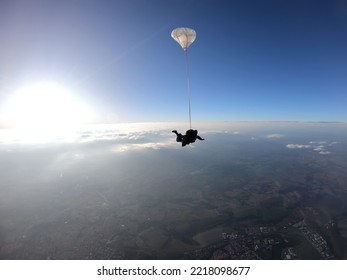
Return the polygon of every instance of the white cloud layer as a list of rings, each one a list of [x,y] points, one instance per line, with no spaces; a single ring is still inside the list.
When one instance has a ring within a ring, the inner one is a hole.
[[[327,143],[326,141],[310,141],[309,144],[288,144],[285,146],[289,149],[310,149],[314,151],[314,152],[318,152],[319,154],[326,155],[331,153],[331,152],[327,150],[327,146],[330,147],[338,143],[336,142]]]
[[[37,130],[29,129],[25,130],[5,129],[0,129],[0,148],[8,150],[17,145],[35,144],[48,144],[65,143],[78,144],[99,143],[98,147],[108,147],[108,151],[117,152],[122,152],[138,150],[151,149],[175,148],[180,149],[181,145],[176,142],[176,137],[171,131],[174,129],[184,134],[188,126],[184,123],[151,123],[101,124],[81,127],[77,129],[53,130]],[[193,129],[198,129],[199,133],[202,137],[207,139],[206,144],[215,143],[212,141],[234,141],[262,140],[267,139],[274,140],[288,137],[293,126],[298,128],[299,132],[306,128],[305,124],[280,123],[244,122],[219,122],[217,123],[196,123]],[[306,143],[291,143],[285,146],[289,149],[307,149],[320,154],[329,154],[331,146],[335,145],[338,142],[316,141],[310,141]],[[271,132],[275,131],[282,131],[286,125],[290,131],[283,134]],[[194,145],[189,145],[189,147],[194,147]]]
[[[290,149],[302,149],[311,148],[311,145],[295,144],[287,144],[286,147]]]
[[[266,135],[266,138],[271,139],[279,139],[285,137],[284,135],[280,134],[270,134]]]

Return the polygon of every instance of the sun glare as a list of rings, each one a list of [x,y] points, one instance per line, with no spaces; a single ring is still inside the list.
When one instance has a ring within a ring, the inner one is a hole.
[[[50,82],[40,82],[22,88],[15,92],[6,105],[4,116],[5,120],[10,126],[30,129],[35,128],[41,129],[45,128],[56,129],[62,129],[67,128],[85,123],[91,118],[91,111],[84,105],[65,88],[61,85]]]

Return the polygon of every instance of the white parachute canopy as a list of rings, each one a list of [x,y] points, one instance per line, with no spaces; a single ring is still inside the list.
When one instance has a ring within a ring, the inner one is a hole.
[[[196,31],[190,28],[183,27],[181,28],[177,28],[172,31],[171,36],[174,40],[178,42],[185,52],[186,51],[187,51],[190,45],[194,42],[196,38]]]

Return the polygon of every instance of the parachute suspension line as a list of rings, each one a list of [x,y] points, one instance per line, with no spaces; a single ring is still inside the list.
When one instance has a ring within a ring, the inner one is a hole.
[[[191,121],[191,112],[190,91],[190,83],[189,72],[188,53],[188,49],[191,44],[195,41],[196,37],[196,33],[193,29],[185,27],[180,27],[182,28],[178,28],[174,29],[171,33],[171,36],[183,49],[185,53],[186,59],[186,63],[187,83],[188,99],[189,115],[190,129],[192,128]]]
[[[188,49],[183,50],[185,51],[186,61],[186,66],[187,82],[187,89],[188,101],[189,113],[189,117],[190,129],[192,129],[191,120],[191,106],[190,89],[190,84],[189,71],[188,54]]]

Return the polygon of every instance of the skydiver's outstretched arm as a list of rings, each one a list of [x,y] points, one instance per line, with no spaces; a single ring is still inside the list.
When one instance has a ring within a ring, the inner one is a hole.
[[[206,139],[199,137],[201,136],[197,136],[197,139],[201,140],[205,140]]]

